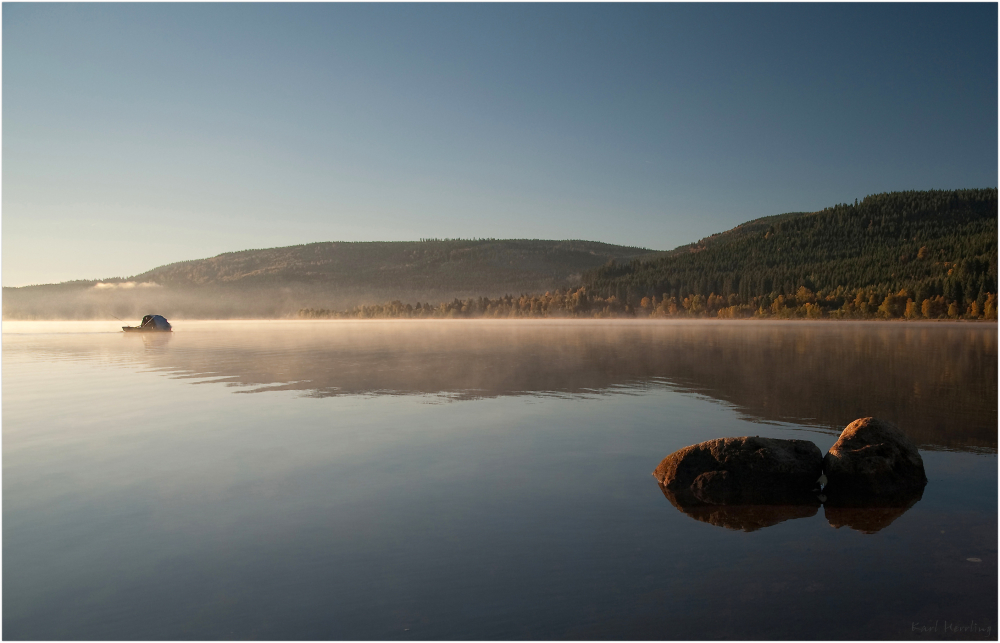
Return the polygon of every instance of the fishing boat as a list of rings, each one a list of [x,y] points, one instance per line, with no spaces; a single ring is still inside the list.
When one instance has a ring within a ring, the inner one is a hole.
[[[170,324],[165,318],[160,315],[145,315],[142,320],[139,326],[122,326],[123,332],[172,332],[172,328]]]

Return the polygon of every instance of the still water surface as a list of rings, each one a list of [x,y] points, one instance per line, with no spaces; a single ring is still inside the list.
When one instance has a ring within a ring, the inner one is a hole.
[[[706,323],[548,322],[177,322],[171,336],[123,335],[113,323],[11,323],[3,324],[3,634],[5,639],[440,639],[997,638],[997,328],[995,324]],[[897,422],[920,447],[930,483],[910,509],[794,512],[726,526],[678,511],[661,493],[650,473],[664,456],[681,447],[715,437],[751,435],[812,440],[825,452],[848,421],[870,414]]]

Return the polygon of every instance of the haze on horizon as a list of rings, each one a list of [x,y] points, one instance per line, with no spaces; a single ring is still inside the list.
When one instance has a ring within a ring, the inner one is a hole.
[[[997,4],[698,5],[116,4],[3,4],[3,109],[2,283],[8,286],[133,275],[163,264],[239,250],[335,240],[414,240],[424,237],[581,239],[667,250],[760,216],[817,209],[883,191],[997,186]]]

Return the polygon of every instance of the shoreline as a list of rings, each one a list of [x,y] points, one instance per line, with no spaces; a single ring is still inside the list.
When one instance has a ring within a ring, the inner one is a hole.
[[[998,324],[997,319],[849,319],[811,318],[742,318],[738,319],[709,317],[699,318],[574,317],[520,317],[406,318],[304,318],[291,317],[279,318],[194,318],[172,317],[173,322],[224,322],[257,323],[291,322],[300,323],[325,323],[390,322],[394,323],[423,322],[507,322],[512,323],[535,322],[548,323],[552,322],[567,323],[682,324],[757,324],[761,323],[866,324],[884,324],[931,325],[953,324],[957,325],[974,324]],[[0,324],[53,324],[57,323],[122,324],[120,320],[94,319],[4,319]]]

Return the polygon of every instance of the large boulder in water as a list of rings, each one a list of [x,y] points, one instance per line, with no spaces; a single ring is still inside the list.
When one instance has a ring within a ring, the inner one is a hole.
[[[922,489],[927,481],[922,459],[916,447],[898,427],[891,423],[871,417],[857,419],[846,427],[824,458],[823,469],[831,488],[849,490],[853,493],[893,496],[914,488]]]
[[[723,505],[728,504],[795,505],[815,502],[813,491],[821,473],[823,457],[818,447],[810,441],[754,437],[718,438],[680,449],[663,459],[653,474],[662,487],[676,497],[679,505],[690,506],[701,504]]]

